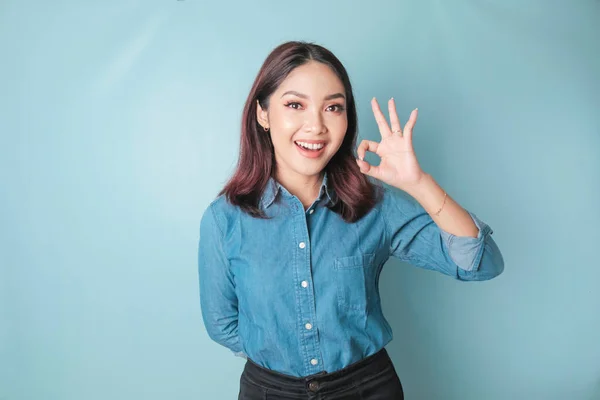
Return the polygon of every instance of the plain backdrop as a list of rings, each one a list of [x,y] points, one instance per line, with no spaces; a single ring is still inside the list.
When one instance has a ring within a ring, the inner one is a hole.
[[[505,273],[490,282],[464,283],[390,259],[380,279],[384,311],[395,333],[388,348],[409,400],[600,399],[600,154],[600,1],[436,0],[410,1],[152,1],[1,1],[0,12],[0,400],[236,399],[244,361],[210,340],[203,327],[199,304],[196,257],[200,215],[233,171],[237,158],[241,111],[254,78],[265,57],[277,45],[288,40],[310,40],[331,49],[346,66],[355,89],[359,118],[359,139],[380,139],[369,101],[374,95],[383,104],[394,95],[403,122],[415,106],[420,110],[413,141],[421,165],[464,207],[490,224],[505,259]]]

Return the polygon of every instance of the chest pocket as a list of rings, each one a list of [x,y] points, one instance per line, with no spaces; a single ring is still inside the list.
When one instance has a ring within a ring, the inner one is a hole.
[[[338,305],[340,309],[350,313],[366,313],[375,293],[375,254],[372,253],[343,257],[335,258],[334,265],[337,290]]]

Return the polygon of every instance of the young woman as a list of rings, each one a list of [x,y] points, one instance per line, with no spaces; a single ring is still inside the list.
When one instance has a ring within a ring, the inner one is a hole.
[[[393,98],[388,102],[390,125],[374,98],[371,103],[381,136],[381,142],[362,140],[355,156],[357,117],[352,89],[346,69],[330,51],[313,43],[287,42],[275,48],[264,62],[251,89],[243,111],[239,160],[235,173],[201,217],[198,259],[201,311],[209,337],[247,360],[240,381],[239,399],[403,399],[402,384],[384,347],[392,338],[392,331],[382,312],[378,284],[382,267],[391,256],[420,267],[438,271],[461,280],[487,280],[500,274],[505,268],[501,253],[491,236],[492,228],[455,202],[418,163],[412,144],[412,133],[417,117],[416,108],[402,129]],[[367,150],[375,153],[382,159],[377,167],[363,160]]]

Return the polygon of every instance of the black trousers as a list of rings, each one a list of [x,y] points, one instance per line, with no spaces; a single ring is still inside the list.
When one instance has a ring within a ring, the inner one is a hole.
[[[238,400],[297,400],[302,399],[309,400],[402,400],[404,397],[401,383],[386,349],[382,347],[380,351],[343,369],[330,373],[322,372],[305,377],[296,377],[276,372],[262,367],[248,359],[240,379],[240,388]]]

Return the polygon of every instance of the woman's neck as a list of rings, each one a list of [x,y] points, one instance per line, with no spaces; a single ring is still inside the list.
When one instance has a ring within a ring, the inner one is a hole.
[[[276,180],[292,194],[300,200],[306,209],[317,199],[323,179],[324,174],[323,171],[316,175],[310,176],[296,174],[276,173]]]

